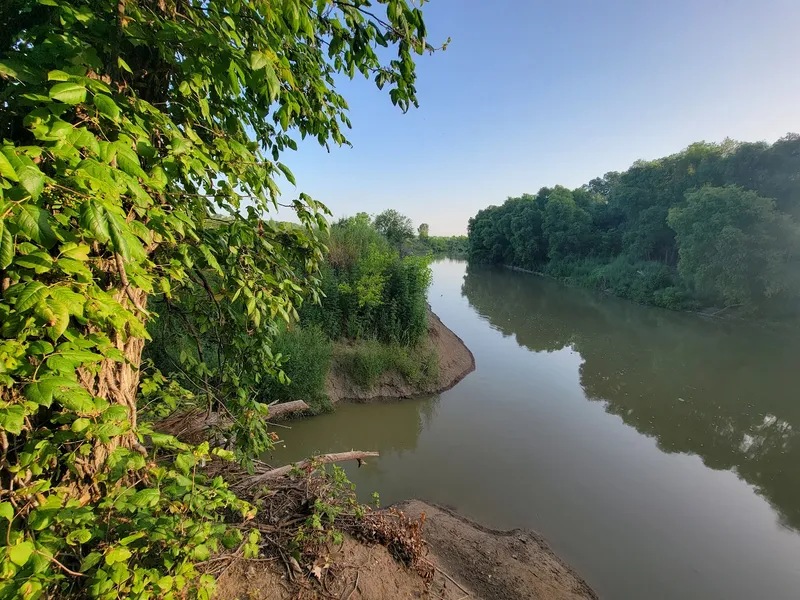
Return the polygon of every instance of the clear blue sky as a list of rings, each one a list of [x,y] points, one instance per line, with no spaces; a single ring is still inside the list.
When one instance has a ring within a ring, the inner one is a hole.
[[[433,0],[423,6],[432,45],[453,38],[447,50],[418,60],[418,108],[404,115],[371,82],[343,80],[338,89],[349,101],[353,129],[348,133],[354,148],[332,148],[331,153],[307,143],[282,158],[296,174],[298,190],[284,182],[283,193],[288,196],[304,191],[327,204],[337,216],[395,208],[411,217],[415,223],[429,222],[432,235],[464,234],[468,219],[480,209],[512,196],[557,184],[576,187],[608,171],[626,169],[636,158],[652,159],[678,151],[697,140],[720,141],[725,138],[772,141],[790,131],[800,132],[800,0]]]

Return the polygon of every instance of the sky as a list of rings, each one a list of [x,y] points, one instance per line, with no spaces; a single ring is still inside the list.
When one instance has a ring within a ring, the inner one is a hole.
[[[282,158],[296,176],[297,189],[286,182],[281,187],[286,198],[305,192],[326,204],[337,217],[395,208],[418,224],[428,222],[431,235],[465,235],[469,218],[482,208],[556,183],[573,188],[609,171],[627,169],[636,159],[653,159],[677,152],[696,141],[718,142],[728,137],[744,141],[774,141],[789,132],[800,132],[800,56],[797,33],[800,20],[800,0],[432,0],[422,6],[432,45],[452,39],[446,51],[418,58],[418,107],[405,114],[391,104],[387,94],[363,79],[341,80],[336,87],[348,101],[353,129],[346,133],[354,148],[333,146],[330,153],[308,140]]]

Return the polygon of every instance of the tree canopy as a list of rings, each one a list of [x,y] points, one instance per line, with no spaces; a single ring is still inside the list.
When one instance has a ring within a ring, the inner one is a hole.
[[[414,229],[413,224],[410,218],[401,214],[396,209],[389,209],[375,216],[373,225],[377,231],[383,235],[387,240],[398,248],[401,248],[404,242],[414,237]]]
[[[0,286],[0,439],[3,483],[0,516],[8,522],[0,547],[0,598],[46,595],[113,598],[182,597],[195,588],[208,598],[211,582],[192,567],[220,543],[237,543],[217,521],[223,509],[250,512],[218,480],[206,481],[193,468],[210,457],[208,445],[193,449],[154,432],[140,421],[137,398],[149,409],[170,405],[182,378],[202,382],[204,401],[233,415],[238,458],[245,462],[272,442],[261,417],[268,411],[251,393],[261,377],[280,376],[280,359],[269,350],[275,319],[293,320],[297,307],[317,293],[326,208],[302,192],[287,204],[298,216],[299,226],[262,219],[264,214],[286,200],[275,183],[279,175],[296,182],[281,156],[305,136],[324,144],[346,144],[347,103],[334,84],[334,75],[371,78],[403,111],[416,104],[414,54],[429,50],[421,10],[405,0],[315,0],[6,0],[0,7]],[[173,300],[178,288],[192,288],[204,300],[173,307],[193,317],[186,322],[221,333],[216,348],[229,354],[212,362],[180,358],[178,379],[141,375],[141,356],[149,322],[157,318],[149,299]],[[172,461],[159,461],[159,448],[167,448]]]
[[[726,142],[719,144],[696,143],[677,154],[654,161],[638,161],[623,173],[610,172],[573,191],[560,186],[541,189],[537,194],[508,199],[504,204],[480,211],[469,223],[469,251],[471,260],[521,267],[610,292],[641,302],[673,308],[738,305],[745,310],[796,314],[796,301],[800,295],[800,245],[796,220],[800,214],[800,135],[790,134],[773,144]]]

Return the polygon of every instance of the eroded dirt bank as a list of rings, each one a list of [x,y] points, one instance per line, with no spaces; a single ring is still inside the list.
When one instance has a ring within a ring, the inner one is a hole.
[[[423,537],[428,546],[427,562],[432,566],[433,580],[428,584],[417,571],[407,568],[395,560],[385,546],[360,542],[346,535],[342,545],[331,549],[329,562],[337,572],[325,587],[328,597],[356,600],[391,600],[408,599],[451,600],[597,600],[597,596],[575,572],[552,552],[537,534],[523,530],[497,531],[488,529],[444,508],[413,500],[395,506],[413,519],[424,513]],[[254,600],[327,597],[311,586],[305,589],[290,585],[279,561],[251,561],[240,559],[229,566],[219,579],[216,600]]]
[[[413,519],[424,512],[426,516],[422,534],[429,547],[429,560],[438,567],[430,597],[458,598],[462,597],[485,600],[511,600],[526,599],[559,600],[597,600],[596,594],[571,568],[552,552],[545,541],[536,533],[524,530],[497,531],[486,528],[448,509],[412,499],[396,506]],[[442,589],[448,590],[448,595],[442,595]],[[445,573],[455,581],[448,579]]]
[[[443,324],[437,315],[429,310],[428,315],[428,338],[425,343],[431,344],[437,351],[439,358],[439,374],[436,380],[427,384],[415,385],[409,382],[398,373],[392,372],[383,374],[372,388],[366,389],[354,382],[344,373],[332,366],[325,390],[333,403],[344,400],[366,401],[383,398],[406,398],[423,395],[439,393],[450,389],[475,369],[475,361],[472,353],[458,336]]]

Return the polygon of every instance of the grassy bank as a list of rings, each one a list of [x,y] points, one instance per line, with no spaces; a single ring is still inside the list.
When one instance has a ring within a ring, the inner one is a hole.
[[[333,367],[359,385],[366,389],[372,389],[379,379],[388,374],[396,373],[413,386],[425,386],[435,382],[439,375],[439,356],[434,347],[426,340],[414,346],[403,346],[399,344],[384,344],[375,340],[367,340],[354,343],[340,343],[335,346],[333,357]]]

